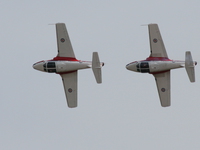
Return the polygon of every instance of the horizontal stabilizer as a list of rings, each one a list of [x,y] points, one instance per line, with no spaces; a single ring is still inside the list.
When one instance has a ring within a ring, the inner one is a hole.
[[[195,70],[194,72],[195,63],[194,63],[192,58],[191,53],[190,51],[187,51],[185,55],[185,68],[187,72],[188,76],[190,80],[190,82],[195,82]]]
[[[92,65],[92,69],[97,83],[102,83],[101,67],[101,64],[99,60],[98,52],[93,52]]]

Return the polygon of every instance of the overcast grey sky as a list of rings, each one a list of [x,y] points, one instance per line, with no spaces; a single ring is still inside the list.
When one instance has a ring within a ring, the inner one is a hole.
[[[148,29],[141,24],[158,23],[168,53],[169,59],[184,60],[185,51],[192,51],[193,59],[200,62],[200,48],[199,44],[200,34],[199,8],[200,0],[176,0],[172,1],[152,0],[112,0],[108,1],[88,0],[83,1],[73,0],[59,0],[53,1],[43,0],[27,1],[23,0],[15,1],[1,0],[0,5],[0,48],[1,52],[0,59],[1,65],[0,96],[0,150],[29,150],[44,149],[53,150],[57,149],[78,150],[131,150],[135,149],[142,150],[150,149],[159,150],[178,150],[199,150],[200,144],[200,94],[199,90],[200,84],[199,76],[200,72],[199,65],[196,66],[196,83],[190,83],[186,73],[185,69],[172,70],[171,77],[171,92],[172,106],[167,108],[161,107],[153,75],[136,73],[126,70],[125,65],[133,61],[147,58],[150,52],[149,48]],[[101,61],[106,62],[103,71],[103,84],[97,85],[91,69],[79,71],[78,96],[78,107],[74,109],[67,108],[62,82],[59,75],[39,72],[32,68],[32,64],[38,61],[51,59],[57,55],[56,35],[55,26],[47,24],[61,22],[66,24],[76,57],[81,60],[92,60],[92,51],[98,51]]]

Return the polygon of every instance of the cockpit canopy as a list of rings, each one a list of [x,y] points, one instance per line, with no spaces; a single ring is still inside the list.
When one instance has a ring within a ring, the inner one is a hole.
[[[56,71],[56,66],[55,62],[51,61],[48,62],[43,65],[44,69],[44,71],[51,73],[55,73]]]
[[[149,63],[146,61],[141,61],[143,62],[138,62],[136,66],[137,67],[137,71],[143,73],[149,73]]]

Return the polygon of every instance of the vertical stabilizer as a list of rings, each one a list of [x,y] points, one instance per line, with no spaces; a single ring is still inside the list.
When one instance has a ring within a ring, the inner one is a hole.
[[[102,79],[101,68],[102,66],[99,60],[98,52],[93,52],[92,65],[92,69],[97,83],[102,83]]]
[[[193,61],[191,54],[190,50],[189,52],[188,50],[185,55],[185,68],[187,72],[188,76],[190,80],[190,82],[195,82],[195,69],[194,71],[195,63]]]

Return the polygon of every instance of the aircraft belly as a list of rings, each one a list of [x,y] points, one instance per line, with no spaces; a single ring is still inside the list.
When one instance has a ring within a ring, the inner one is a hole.
[[[151,73],[165,71],[166,69],[166,64],[164,63],[155,62],[151,62],[150,65],[150,71]]]
[[[168,61],[161,62],[160,60],[160,62],[156,61],[152,62],[149,63],[150,68],[149,66],[150,69],[150,73],[153,73],[167,71],[173,69],[184,67],[182,66],[183,62]]]
[[[89,64],[88,63],[76,62],[63,62],[59,61],[61,62],[58,61],[56,65],[57,71],[57,73],[61,73],[65,72],[76,71],[76,70],[89,68],[88,66]]]

